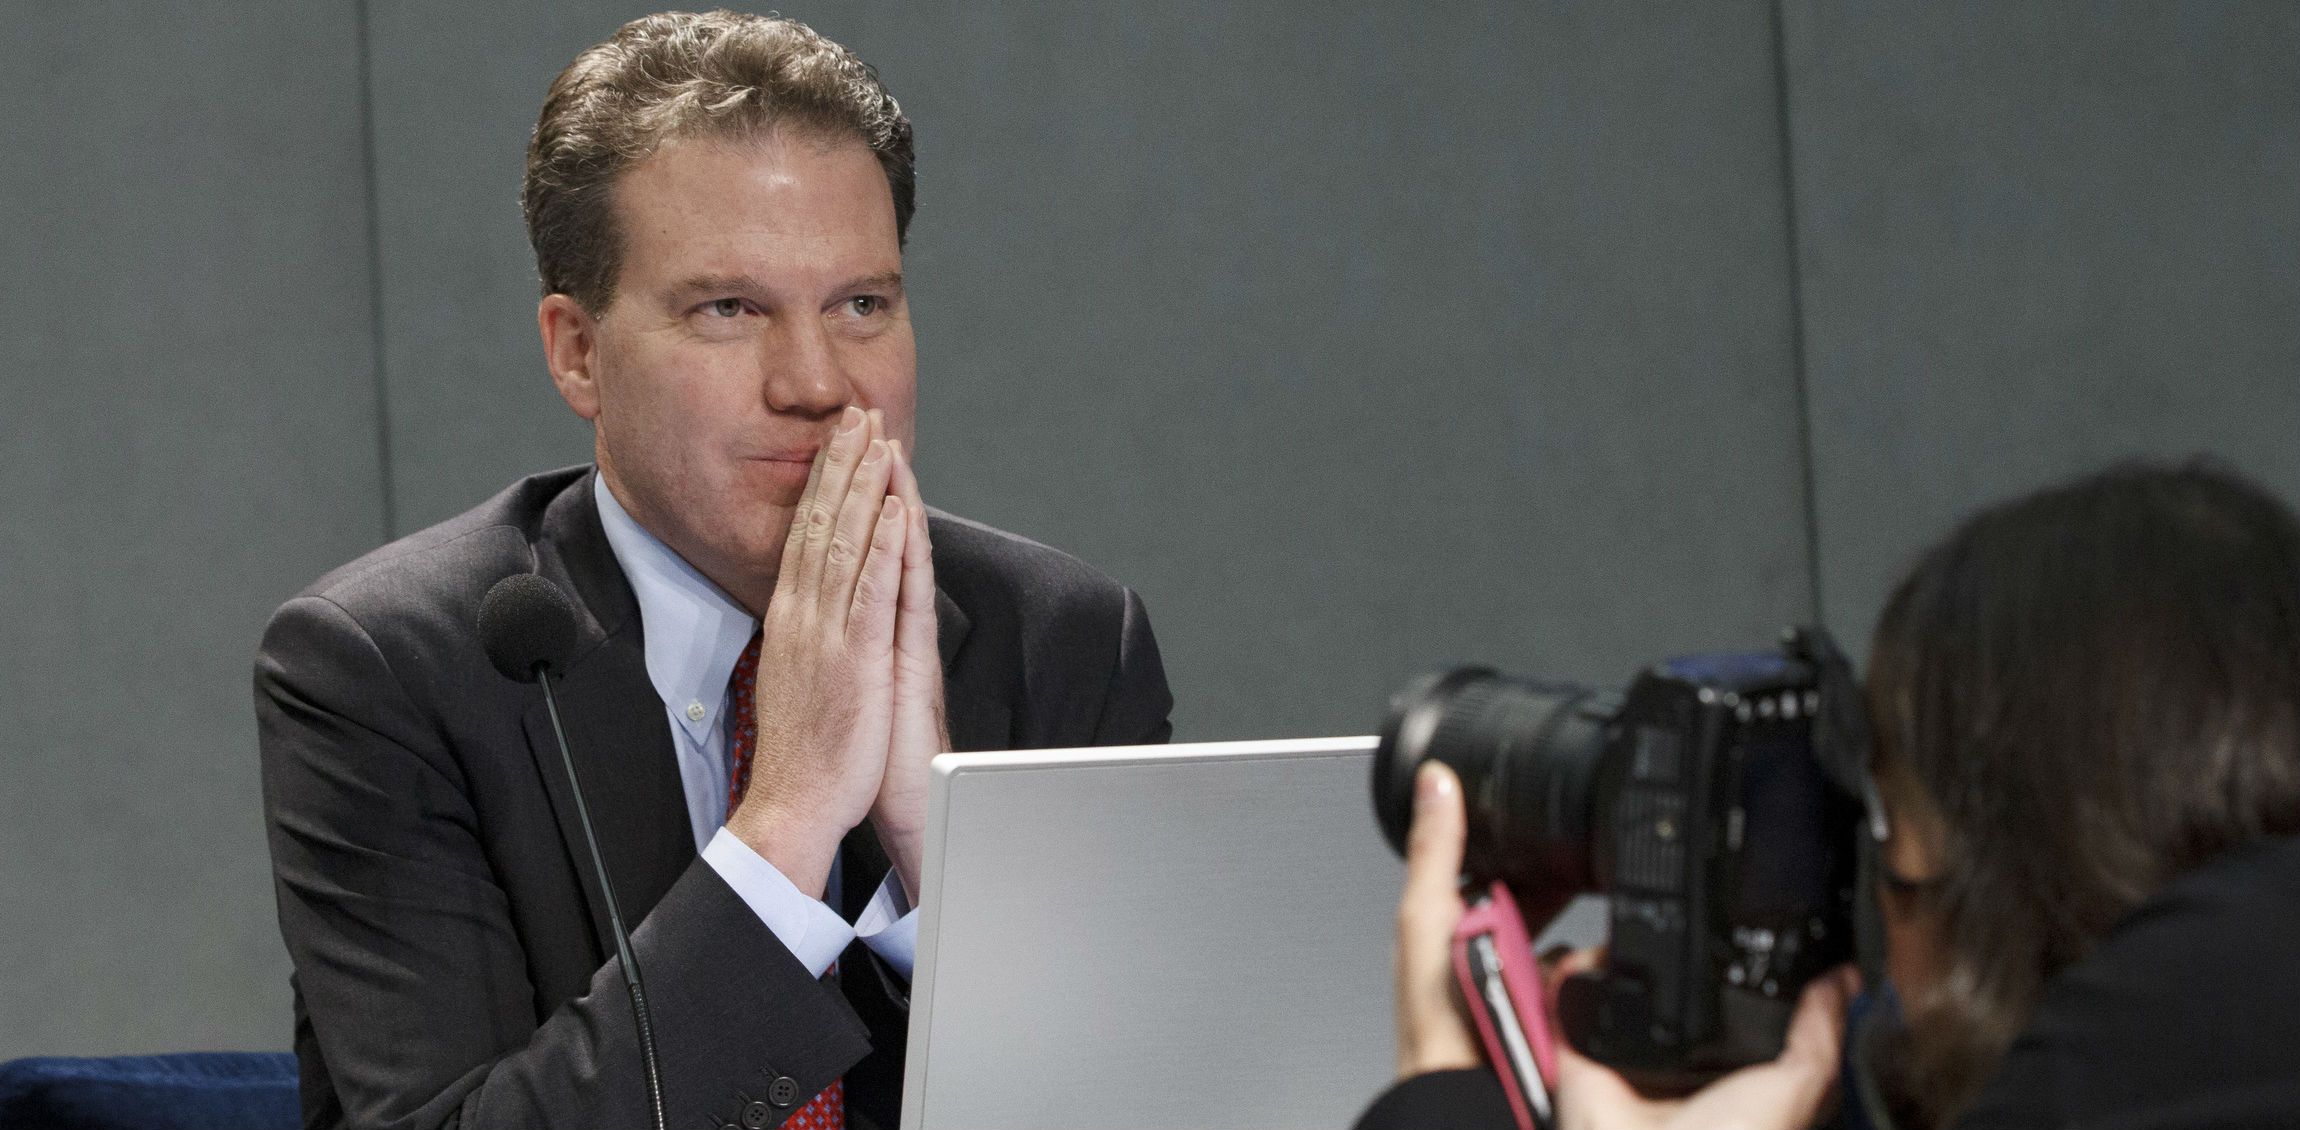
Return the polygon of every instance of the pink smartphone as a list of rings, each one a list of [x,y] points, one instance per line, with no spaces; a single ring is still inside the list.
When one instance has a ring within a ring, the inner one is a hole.
[[[1467,910],[1454,935],[1454,964],[1463,994],[1489,1059],[1500,1079],[1520,1130],[1553,1130],[1557,1122],[1553,1086],[1556,1075],[1556,1048],[1548,1022],[1542,978],[1521,913],[1505,885],[1497,882]]]

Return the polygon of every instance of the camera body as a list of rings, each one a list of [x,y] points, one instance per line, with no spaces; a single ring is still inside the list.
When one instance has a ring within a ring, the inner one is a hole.
[[[1558,905],[1571,894],[1596,892],[1609,899],[1610,941],[1599,969],[1570,978],[1559,990],[1559,1021],[1572,1044],[1649,1090],[1681,1089],[1778,1055],[1798,996],[1808,980],[1853,956],[1860,792],[1846,769],[1866,755],[1842,748],[1841,729],[1826,722],[1847,692],[1793,637],[1778,650],[1689,656],[1656,663],[1619,694],[1464,669],[1416,683],[1396,700],[1373,770],[1377,812],[1395,847],[1403,848],[1414,770],[1429,756],[1448,762],[1463,779],[1470,834],[1464,869],[1474,883],[1502,881],[1523,905]]]

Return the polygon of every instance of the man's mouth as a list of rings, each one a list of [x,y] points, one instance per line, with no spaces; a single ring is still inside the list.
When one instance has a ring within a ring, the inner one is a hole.
[[[818,447],[807,447],[773,452],[751,457],[756,460],[779,463],[794,463],[807,466],[811,466],[816,457]]]
[[[757,469],[754,473],[765,488],[769,499],[776,505],[788,505],[798,501],[811,475],[814,456],[812,448],[748,457],[745,461]]]

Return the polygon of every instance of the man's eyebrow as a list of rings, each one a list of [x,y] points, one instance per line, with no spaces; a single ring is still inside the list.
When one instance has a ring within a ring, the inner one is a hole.
[[[709,294],[716,295],[755,294],[764,289],[754,277],[746,274],[731,274],[727,275],[704,275],[691,277],[675,285],[671,291],[674,301]]]
[[[903,275],[899,270],[886,272],[853,280],[839,289],[843,292],[870,291],[876,290],[901,292],[903,285]]]
[[[755,276],[738,273],[693,276],[675,285],[670,292],[673,302],[677,303],[705,295],[748,295],[764,293],[768,289]],[[904,275],[898,270],[852,279],[836,289],[842,293],[873,291],[902,292]]]

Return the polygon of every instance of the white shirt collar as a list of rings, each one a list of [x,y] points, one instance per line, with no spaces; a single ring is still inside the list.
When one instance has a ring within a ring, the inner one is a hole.
[[[697,746],[707,748],[711,737],[718,734],[732,670],[758,628],[758,620],[629,515],[600,476],[595,476],[594,494],[607,539],[634,592],[640,609],[647,671],[651,682],[677,724],[685,727]]]

